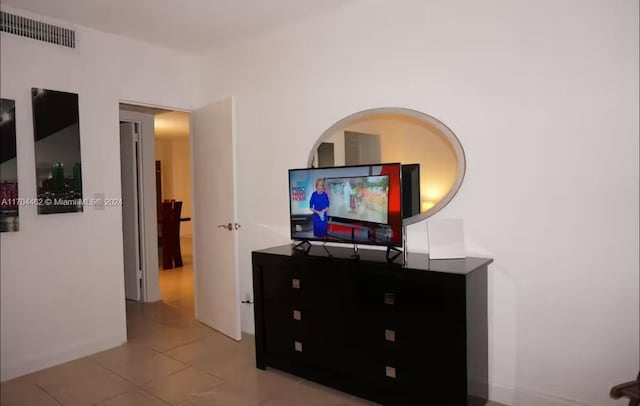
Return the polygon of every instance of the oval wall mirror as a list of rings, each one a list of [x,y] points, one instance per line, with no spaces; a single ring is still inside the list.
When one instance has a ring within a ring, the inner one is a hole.
[[[421,221],[435,214],[448,204],[460,188],[466,171],[466,160],[462,145],[453,132],[444,123],[429,115],[418,111],[402,108],[387,107],[366,110],[351,115],[339,121],[326,130],[314,145],[308,160],[308,167],[323,167],[400,162],[403,166],[403,224],[408,225]]]

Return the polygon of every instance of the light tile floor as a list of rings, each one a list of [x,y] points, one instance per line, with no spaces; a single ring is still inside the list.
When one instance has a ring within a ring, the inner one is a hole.
[[[244,335],[241,342],[234,341],[196,321],[193,316],[193,284],[189,240],[183,245],[185,268],[161,271],[160,283],[164,301],[144,304],[127,302],[128,342],[122,346],[50,368],[3,383],[0,387],[0,406],[165,406],[169,405],[192,406],[307,406],[370,405],[371,403],[288,374],[273,370],[262,371],[255,368],[253,336]]]

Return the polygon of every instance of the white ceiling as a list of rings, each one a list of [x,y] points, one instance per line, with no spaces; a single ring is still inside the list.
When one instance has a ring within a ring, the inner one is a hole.
[[[279,25],[310,17],[312,15],[335,8],[354,0],[2,0],[6,5],[77,24],[177,49],[198,52],[205,51],[220,43],[258,34]]]

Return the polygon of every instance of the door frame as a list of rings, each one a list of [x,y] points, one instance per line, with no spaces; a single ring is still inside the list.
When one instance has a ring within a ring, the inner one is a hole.
[[[157,223],[157,215],[155,179],[155,130],[153,134],[151,146],[144,135],[144,128],[139,121],[134,118],[122,118],[122,111],[135,116],[135,112],[120,109],[120,103],[149,109],[150,111],[141,114],[151,114],[152,109],[170,111],[189,112],[191,122],[191,110],[174,107],[144,103],[123,99],[118,100],[119,121],[138,123],[141,127],[139,144],[141,160],[140,177],[140,193],[143,197],[143,202],[139,202],[139,208],[142,219],[141,238],[143,238],[141,255],[143,259],[142,268],[143,285],[141,302],[153,302],[162,300],[159,284],[159,267],[157,243],[158,236]],[[192,128],[190,124],[189,132],[190,154],[190,168],[193,174],[193,153],[192,149],[193,141]],[[152,166],[147,168],[144,160],[145,152],[149,153],[150,149],[154,157]],[[194,247],[193,254],[194,300],[195,302],[196,264],[196,255]],[[191,205],[191,212],[193,213],[194,200],[193,175],[191,175],[191,190],[192,194]],[[145,200],[153,198],[153,211],[148,203],[145,208]],[[192,237],[195,246],[195,232]],[[196,220],[192,214],[192,223]],[[155,277],[152,277],[152,272],[155,272]],[[153,244],[149,243],[150,236]],[[123,274],[123,287],[124,285],[124,272]]]
[[[198,219],[195,210],[195,203],[198,195],[195,189],[194,134],[193,115],[194,109],[147,103],[124,99],[119,99],[119,105],[122,103],[143,108],[171,111],[185,112],[189,114],[189,135],[188,133],[191,178],[190,182],[191,196],[191,207],[193,230],[192,234],[194,293],[194,316],[198,314],[197,304],[198,256],[196,247],[197,235],[195,223]],[[147,209],[142,213],[145,218],[153,217],[153,224],[157,226],[157,217],[155,205],[155,158],[151,167],[142,170],[142,183],[146,183],[149,188],[154,200],[154,210]],[[239,238],[235,240],[235,261],[236,265],[234,270],[237,289],[240,290],[239,247]],[[232,132],[236,134],[236,120],[235,95],[228,96],[232,101]],[[237,168],[237,141],[234,135],[232,141],[233,165]],[[153,145],[145,144],[143,135],[141,136],[140,147],[143,151],[147,148],[152,148],[155,156],[155,133]],[[238,187],[234,187],[234,192],[235,217],[232,221],[238,221],[237,202]],[[144,302],[162,300],[158,287],[158,297],[149,299],[146,288],[143,299]],[[148,262],[143,269],[143,280],[149,281],[148,275],[150,271]],[[237,170],[234,171],[233,178],[234,186],[238,185]],[[149,178],[151,178],[151,183],[147,183]],[[159,267],[156,267],[156,272],[159,272]],[[239,324],[242,326],[242,319]],[[155,233],[157,237],[157,228]],[[157,258],[157,251],[155,257]]]
[[[143,171],[142,148],[141,123],[137,121],[130,121],[126,119],[118,121],[120,124],[125,123],[133,124],[133,132],[131,135],[135,138],[132,143],[133,149],[133,154],[135,157],[135,167],[132,169],[136,172],[128,175],[134,176],[135,190],[134,200],[135,208],[135,222],[137,223],[134,228],[137,232],[136,242],[138,247],[136,262],[136,278],[138,286],[138,301],[145,301],[147,289],[144,271],[146,267],[146,232],[145,227],[142,227],[144,219],[144,204],[140,204],[144,197],[144,182],[141,181]],[[122,171],[122,129],[120,135],[120,147],[121,169]],[[123,233],[124,231],[124,215],[123,217]],[[125,282],[125,291],[126,289],[126,280]],[[123,200],[124,205],[124,196],[122,196]]]

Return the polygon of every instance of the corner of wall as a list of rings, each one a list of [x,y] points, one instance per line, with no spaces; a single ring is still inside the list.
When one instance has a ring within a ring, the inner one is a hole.
[[[63,363],[87,356],[102,351],[117,347],[127,342],[126,330],[103,338],[82,343],[73,343],[58,351],[52,354],[47,354],[46,351],[40,354],[31,356],[19,362],[14,362],[7,365],[3,364],[0,373],[0,381],[2,382]]]

